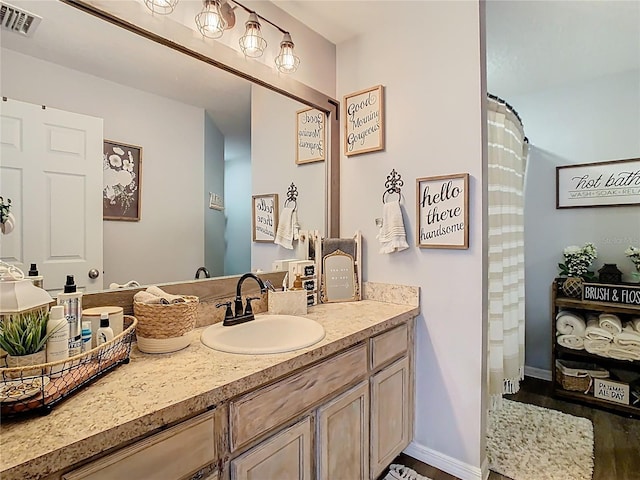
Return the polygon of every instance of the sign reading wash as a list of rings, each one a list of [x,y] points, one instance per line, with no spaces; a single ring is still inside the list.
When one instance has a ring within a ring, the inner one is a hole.
[[[591,283],[584,283],[582,301],[594,301],[606,303],[612,303],[637,306],[640,306],[640,286],[618,285]]]
[[[614,161],[562,166],[556,167],[556,208],[588,207],[605,206],[634,205],[640,204],[640,159],[630,159]]]
[[[422,248],[439,248],[462,249],[468,248],[468,184],[469,174],[462,174],[417,178],[417,245]]]

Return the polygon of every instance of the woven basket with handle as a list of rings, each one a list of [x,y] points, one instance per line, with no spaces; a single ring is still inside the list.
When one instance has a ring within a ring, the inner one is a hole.
[[[196,322],[196,313],[199,300],[198,296],[184,296],[185,302],[166,304],[147,304],[134,302],[134,312],[138,322],[136,333],[139,336],[152,339],[163,339],[179,337],[193,330]]]

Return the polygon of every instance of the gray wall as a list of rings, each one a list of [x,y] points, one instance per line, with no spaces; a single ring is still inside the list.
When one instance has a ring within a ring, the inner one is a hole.
[[[224,276],[225,250],[225,217],[223,211],[209,208],[209,191],[224,198],[225,163],[224,158],[224,138],[220,131],[209,115],[205,111],[204,118],[204,229],[204,249],[205,265],[211,276]]]
[[[225,206],[226,228],[226,250],[224,262],[225,275],[241,274],[251,270],[251,161],[250,157],[238,157],[225,160]]]
[[[629,280],[633,265],[622,251],[631,244],[640,246],[640,206],[591,208],[555,209],[555,167],[561,165],[595,162],[640,157],[640,72],[634,72],[600,78],[593,81],[507,98],[522,118],[531,146],[526,180],[525,207],[526,305],[526,366],[547,371],[551,368],[550,284],[559,272],[556,264],[563,261],[562,252],[567,245],[582,245],[586,242],[593,242],[598,250],[598,257],[593,266],[596,271],[605,263],[616,263]]]

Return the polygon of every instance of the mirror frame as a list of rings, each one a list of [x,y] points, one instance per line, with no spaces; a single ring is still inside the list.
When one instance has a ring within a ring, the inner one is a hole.
[[[326,161],[325,233],[329,238],[340,238],[340,105],[338,101],[294,79],[280,77],[268,66],[260,62],[247,62],[235,55],[224,53],[224,49],[232,51],[227,45],[218,44],[215,49],[220,54],[219,58],[214,58],[170,40],[142,27],[129,22],[108,11],[106,3],[99,0],[58,0],[73,7],[162,45],[268,89],[323,112],[327,115],[328,135],[328,157]]]

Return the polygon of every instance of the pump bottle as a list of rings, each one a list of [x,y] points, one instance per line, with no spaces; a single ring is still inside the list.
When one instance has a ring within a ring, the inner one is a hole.
[[[101,314],[100,323],[100,328],[97,329],[96,335],[97,345],[99,346],[113,339],[114,338],[114,334],[112,329],[109,325],[109,314],[105,312]]]
[[[69,328],[69,343],[68,341],[69,356],[71,357],[82,353],[82,328],[81,324],[82,302],[82,293],[77,291],[73,275],[67,275],[66,283],[64,286],[64,293],[58,294],[57,301],[58,305],[64,306],[64,312]]]

